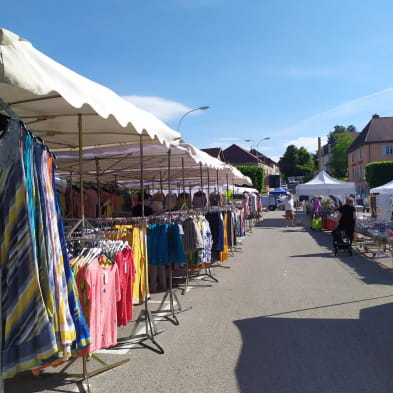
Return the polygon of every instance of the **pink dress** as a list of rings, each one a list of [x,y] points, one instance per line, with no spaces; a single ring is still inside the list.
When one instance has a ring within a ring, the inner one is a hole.
[[[119,273],[117,264],[111,263],[109,267],[102,266],[97,258],[87,265],[85,272],[86,294],[90,304],[89,321],[88,319],[92,342],[90,346],[90,353],[99,349],[111,347],[117,344],[117,303],[121,297]]]

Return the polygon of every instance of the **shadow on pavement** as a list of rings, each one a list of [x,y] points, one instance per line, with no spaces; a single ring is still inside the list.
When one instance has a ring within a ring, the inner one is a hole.
[[[319,253],[302,254],[296,255],[291,255],[291,258],[312,258],[319,257],[336,258],[332,252],[321,252]]]
[[[262,221],[256,224],[255,227],[256,228],[265,228],[263,229],[274,228],[285,227],[285,221],[283,217],[281,218],[266,218]]]
[[[361,310],[359,319],[312,319],[272,317],[260,317],[234,321],[241,333],[243,340],[243,346],[236,368],[238,384],[242,393],[383,393],[393,392],[392,370],[393,366],[393,303],[382,305]]]
[[[51,373],[44,373],[39,376],[33,376],[31,372],[27,371],[19,374],[13,378],[5,380],[4,387],[5,393],[32,393],[45,391],[63,393],[74,392],[79,391],[77,392],[85,393],[86,391],[85,385],[82,380],[70,379],[59,374]]]
[[[289,227],[285,227],[283,218],[267,218],[258,224],[258,228],[269,229],[282,227],[283,233],[304,231],[309,233],[321,247],[325,249],[319,253],[314,253],[298,255],[293,255],[292,258],[323,257],[336,260],[350,268],[354,271],[359,279],[368,284],[393,285],[393,270],[375,261],[370,260],[356,252],[351,256],[343,252],[339,252],[335,257],[333,253],[332,237],[330,232],[322,231],[315,231],[310,228],[310,216],[305,214],[300,214],[297,219],[302,222],[304,226],[295,228]]]
[[[393,270],[375,261],[371,261],[362,255],[354,251],[352,257],[345,253],[339,253],[334,258],[354,270],[359,278],[366,284],[372,284],[393,285]],[[309,229],[309,233],[316,241],[320,245],[328,250],[334,256],[333,252],[332,237],[331,232],[315,231]]]

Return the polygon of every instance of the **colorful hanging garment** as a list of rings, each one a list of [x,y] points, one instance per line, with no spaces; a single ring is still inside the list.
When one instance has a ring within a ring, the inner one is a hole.
[[[5,131],[0,138],[0,218],[0,263],[3,270],[2,283],[2,320],[3,328],[2,367],[2,377],[12,377],[16,372],[30,368],[53,356],[58,350],[55,336],[40,288],[38,267],[30,222],[31,218],[22,156],[24,131],[19,121],[14,119],[5,120],[2,115],[2,122],[5,126]]]

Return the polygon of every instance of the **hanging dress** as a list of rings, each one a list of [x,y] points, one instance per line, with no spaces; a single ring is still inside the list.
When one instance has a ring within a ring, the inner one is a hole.
[[[57,353],[58,349],[54,331],[43,298],[39,280],[39,273],[35,250],[32,238],[32,227],[30,221],[31,217],[27,197],[26,179],[23,164],[23,142],[24,132],[19,121],[14,119],[5,120],[1,115],[1,121],[6,127],[5,131],[0,137],[0,263],[3,271],[2,280],[2,322],[3,326],[2,371],[2,377],[12,377],[16,372],[31,368]]]

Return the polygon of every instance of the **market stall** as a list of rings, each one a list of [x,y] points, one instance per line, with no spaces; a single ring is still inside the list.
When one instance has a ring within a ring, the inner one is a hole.
[[[342,198],[347,195],[355,194],[355,182],[344,182],[336,179],[331,176],[325,171],[320,171],[314,178],[308,182],[303,184],[298,184],[296,187],[296,195],[301,196],[301,195],[310,196],[316,195],[329,196],[330,194],[338,196]]]
[[[383,185],[370,189],[370,194],[374,201],[372,205],[372,216],[364,215],[359,217],[356,224],[356,231],[359,235],[357,245],[360,251],[369,257],[376,258],[384,258],[393,256],[393,180]]]
[[[172,130],[150,113],[141,110],[127,102],[110,90],[77,74],[39,52],[27,41],[4,29],[0,29],[0,110],[7,115],[4,119],[4,128],[8,141],[14,134],[24,140],[26,152],[24,160],[31,159],[32,150],[42,151],[46,161],[52,165],[53,149],[78,147],[81,199],[83,198],[83,165],[82,148],[87,145],[94,146],[125,143],[136,143],[140,146],[145,142],[169,144],[176,143],[180,138],[180,134]],[[18,371],[28,368],[37,363],[35,356],[44,359],[44,355],[34,351],[26,352],[20,358],[21,350],[11,345],[2,349],[9,351],[13,362],[3,366],[3,376],[9,376]],[[16,184],[20,185],[20,189],[26,187],[32,195],[37,195],[33,190],[31,180],[25,183],[25,178],[31,179],[32,174],[23,176],[20,169],[12,183],[3,183],[4,202],[12,204],[12,194],[9,188]],[[60,238],[53,235],[51,238],[58,258],[66,258],[64,251],[60,252]],[[26,253],[17,260],[19,264],[32,263],[37,253]],[[51,215],[44,220],[52,220],[54,234],[61,230],[60,219],[58,230],[55,224],[56,213],[52,200]],[[36,325],[22,327],[19,333],[25,336],[24,345],[29,345],[30,336],[34,338],[27,330]],[[1,171],[15,171],[11,160],[3,160]],[[15,149],[9,149],[1,154],[3,158],[14,152],[12,159],[22,161]],[[18,206],[30,212],[31,218],[35,220],[32,208],[26,201]],[[9,315],[13,312],[11,308],[2,311],[4,321],[11,323]],[[83,355],[83,377],[87,377],[87,358]],[[13,317],[13,323],[21,321],[27,317],[19,313]],[[20,272],[34,272],[34,268],[21,266]],[[56,280],[72,281],[71,277],[62,277],[60,272]],[[51,180],[47,178],[46,190],[50,190]],[[34,237],[32,231],[28,232],[33,238],[41,241],[42,237]],[[10,238],[8,233],[0,233],[1,237]],[[11,224],[5,224],[2,229],[7,231]],[[2,291],[17,290],[5,286]],[[27,278],[33,283],[36,278],[32,276]],[[2,219],[13,220],[7,214]],[[122,364],[117,362],[105,369]],[[84,220],[83,201],[81,215]],[[7,265],[8,257],[1,264]],[[44,315],[41,320],[47,320],[48,316]],[[13,357],[12,353],[18,353],[18,357]],[[39,295],[38,288],[33,294]],[[141,177],[141,189],[144,181]],[[45,212],[51,212],[45,207]],[[36,246],[42,247],[41,243]]]

